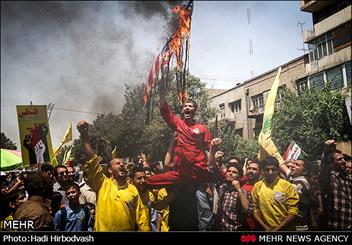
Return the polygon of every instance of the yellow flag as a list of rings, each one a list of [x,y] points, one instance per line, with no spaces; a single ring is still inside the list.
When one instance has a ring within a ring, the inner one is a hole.
[[[64,137],[62,141],[62,144],[64,144],[72,140],[72,123],[70,123]]]
[[[57,164],[57,162],[56,157],[59,153],[62,146],[66,143],[72,140],[72,123],[70,123],[63,138],[63,139],[59,145],[54,149],[53,154],[53,159],[56,159],[52,161],[56,161]]]
[[[66,151],[64,155],[63,162],[66,163],[70,160],[72,160],[73,159],[71,155],[72,147],[71,147],[67,150]]]
[[[52,166],[55,167],[59,164],[58,163],[57,161],[56,154],[53,158],[53,159],[51,163]]]
[[[117,150],[116,145],[112,151],[112,158],[116,158],[117,156]]]
[[[268,156],[273,156],[278,160],[280,164],[284,164],[285,162],[271,138],[272,128],[272,118],[274,113],[275,107],[275,101],[280,81],[281,66],[280,67],[268,96],[265,107],[263,120],[263,124],[262,129],[258,138],[259,147],[259,151],[258,158],[261,160]]]

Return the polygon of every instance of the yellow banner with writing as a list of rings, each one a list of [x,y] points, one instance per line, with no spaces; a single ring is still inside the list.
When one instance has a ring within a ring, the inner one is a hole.
[[[47,105],[16,105],[18,121],[19,128],[21,148],[23,164],[26,167],[39,163],[50,162],[53,157],[53,153],[50,133],[48,121],[47,109]]]

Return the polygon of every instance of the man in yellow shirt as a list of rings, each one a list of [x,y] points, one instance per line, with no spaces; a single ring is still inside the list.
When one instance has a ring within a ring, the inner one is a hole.
[[[298,214],[298,208],[299,196],[291,183],[279,177],[279,163],[275,157],[268,157],[262,161],[262,174],[264,179],[256,183],[252,191],[252,197],[254,216],[257,221],[264,230],[268,231],[275,230],[275,231],[282,230],[290,230],[290,224]]]
[[[87,159],[91,159],[84,166],[88,176],[88,183],[97,194],[96,215],[94,230],[97,231],[133,231],[137,230],[142,231],[150,231],[150,225],[147,212],[143,205],[137,189],[132,185],[127,182],[127,170],[122,159],[118,158],[115,158],[111,160],[108,166],[108,171],[111,175],[110,179],[104,175],[97,156],[94,152],[90,144],[89,125],[86,121],[80,121],[77,125],[78,132],[80,132],[85,154]]]

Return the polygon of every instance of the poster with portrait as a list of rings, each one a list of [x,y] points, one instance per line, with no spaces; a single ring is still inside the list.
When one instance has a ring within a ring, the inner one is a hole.
[[[16,105],[18,121],[19,128],[21,148],[23,164],[24,167],[32,166],[38,163],[51,162],[53,154],[51,139],[49,128],[47,112],[47,105]]]

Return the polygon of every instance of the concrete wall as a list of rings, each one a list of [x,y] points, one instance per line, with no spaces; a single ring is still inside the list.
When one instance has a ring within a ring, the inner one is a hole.
[[[225,120],[231,123],[235,121],[235,129],[243,128],[243,138],[253,138],[255,137],[253,129],[256,123],[256,118],[250,118],[249,115],[254,115],[249,111],[252,104],[252,97],[259,94],[263,94],[264,106],[271,87],[277,73],[278,67],[270,71],[255,77],[252,79],[246,81],[242,84],[227,91],[210,98],[211,100],[210,105],[214,108],[218,109],[218,120]],[[305,63],[308,59],[307,54],[282,65],[280,84],[281,87],[284,83],[288,89],[294,89],[292,82],[305,75]],[[229,104],[240,99],[241,99],[241,111],[236,113],[231,111]],[[219,105],[223,103],[225,106],[225,117],[221,119],[220,114]],[[261,113],[257,113],[259,118]]]

